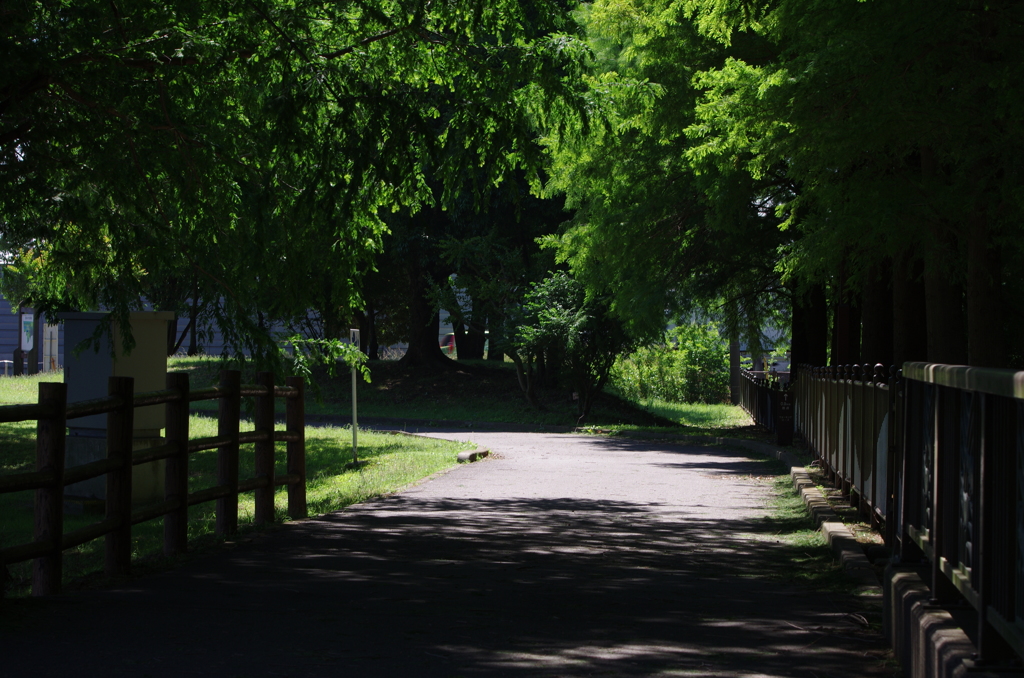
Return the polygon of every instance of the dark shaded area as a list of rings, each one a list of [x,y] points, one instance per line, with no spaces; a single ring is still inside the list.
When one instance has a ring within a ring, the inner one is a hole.
[[[122,584],[119,588],[9,604],[0,650],[10,675],[101,675],[118,669],[140,676],[218,675],[504,676],[667,675],[731,676],[893,676],[880,635],[866,624],[862,606],[844,594],[798,585],[793,578],[806,546],[786,545],[778,535],[801,526],[782,521],[709,516],[708,507],[571,497],[439,498],[415,491],[258,535],[176,571]],[[664,477],[682,479],[685,467],[729,493],[766,468],[765,463],[731,450],[699,450],[604,438],[593,442],[603,451],[660,451]],[[472,477],[446,477],[456,484]]]

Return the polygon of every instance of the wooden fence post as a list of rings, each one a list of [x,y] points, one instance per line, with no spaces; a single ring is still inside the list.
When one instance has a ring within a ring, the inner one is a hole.
[[[286,430],[290,433],[297,435],[298,439],[294,441],[289,440],[287,444],[287,472],[299,476],[299,482],[288,486],[288,508],[289,516],[293,519],[305,518],[307,514],[306,495],[306,468],[304,431],[305,427],[304,406],[304,380],[300,377],[289,377],[285,380],[287,386],[297,389],[298,393],[296,397],[288,398],[286,402]]]
[[[255,443],[255,474],[257,478],[267,478],[267,485],[258,488],[254,491],[255,511],[255,523],[258,525],[274,521],[274,496],[275,492],[274,479],[274,374],[269,372],[260,372],[257,376],[256,384],[266,389],[266,393],[255,398],[254,424],[256,433],[267,433],[267,439]]]
[[[228,496],[217,499],[216,508],[216,534],[221,535],[229,535],[237,532],[238,522],[239,447],[240,393],[240,372],[236,370],[223,370],[220,374],[220,388],[227,392],[219,400],[218,436],[230,438],[230,442],[219,447],[217,465],[218,485],[228,487],[231,492]]]
[[[60,593],[62,575],[63,506],[67,393],[67,386],[63,383],[42,382],[38,386],[38,402],[49,410],[47,415],[37,420],[36,471],[51,471],[56,478],[49,486],[35,490],[35,513],[34,540],[49,542],[50,554],[36,559],[33,564],[32,583],[32,595],[39,596]]]
[[[166,437],[168,442],[177,445],[177,451],[166,459],[165,500],[177,502],[177,506],[164,516],[164,554],[168,556],[184,553],[187,549],[188,503],[189,382],[189,375],[185,373],[168,373],[166,380],[167,389],[177,391],[179,395],[177,399],[166,404]]]
[[[134,408],[134,380],[130,377],[110,376],[108,382],[108,395],[123,398],[122,406],[107,414],[107,459],[118,463],[119,467],[106,474],[106,501],[105,516],[107,520],[118,520],[118,527],[105,536],[105,570],[108,575],[127,575],[130,569],[131,557],[132,463]]]

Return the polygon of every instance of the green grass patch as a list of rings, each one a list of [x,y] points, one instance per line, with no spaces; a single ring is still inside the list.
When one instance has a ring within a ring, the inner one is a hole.
[[[855,588],[855,582],[843,572],[824,536],[814,524],[800,496],[794,487],[790,475],[778,475],[771,479],[773,494],[770,513],[764,520],[764,526],[760,532],[761,538],[769,547],[764,550],[766,562],[775,566],[769,568],[769,572],[774,576],[799,582],[820,591],[840,593],[849,593]]]
[[[0,377],[0,405],[9,404],[26,404],[38,402],[38,384],[42,382],[63,382],[63,370],[30,375]]]
[[[750,417],[739,406],[728,404],[674,403],[655,399],[639,403],[646,409],[660,416],[678,423],[689,428],[695,428],[711,430],[731,429],[751,425]]]

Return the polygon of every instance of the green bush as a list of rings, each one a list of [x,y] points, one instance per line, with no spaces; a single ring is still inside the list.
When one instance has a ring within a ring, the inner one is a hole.
[[[665,333],[663,343],[642,348],[617,360],[611,371],[610,382],[626,398],[637,401],[656,399],[672,402],[721,403],[729,398],[729,377],[728,346],[714,324],[695,324],[677,327]]]

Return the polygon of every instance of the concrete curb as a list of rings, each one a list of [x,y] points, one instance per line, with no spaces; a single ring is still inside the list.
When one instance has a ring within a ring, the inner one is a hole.
[[[460,452],[458,455],[458,463],[471,463],[487,457],[490,452],[486,449],[480,448],[475,450]]]

